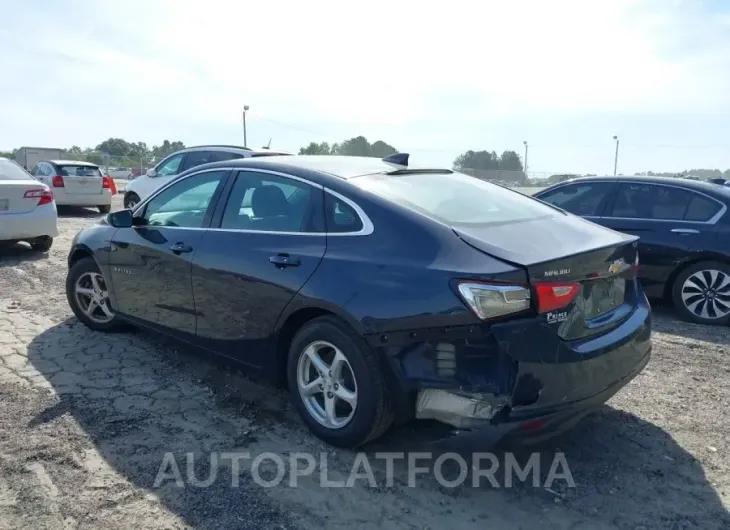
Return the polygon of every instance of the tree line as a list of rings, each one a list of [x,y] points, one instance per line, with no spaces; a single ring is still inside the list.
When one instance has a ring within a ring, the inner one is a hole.
[[[153,162],[158,161],[172,153],[186,147],[182,141],[174,141],[164,140],[161,144],[150,147],[144,142],[128,142],[120,138],[110,138],[93,147],[82,148],[75,145],[64,150],[63,154],[64,158],[82,160],[100,165],[110,165],[122,167],[133,167],[146,166]],[[14,159],[18,148],[8,151],[0,151],[0,156]]]
[[[74,145],[64,151],[64,158],[85,160],[100,165],[110,165],[124,167],[136,167],[149,165],[161,160],[170,154],[186,147],[182,141],[170,141],[166,139],[159,145],[148,146],[145,142],[129,142],[120,138],[110,138],[91,148],[84,148]],[[452,165],[453,169],[479,178],[503,181],[516,184],[523,184],[528,181],[520,155],[516,151],[507,150],[499,154],[495,151],[483,150],[469,150],[462,153],[453,160]],[[330,155],[374,157],[381,158],[399,152],[396,147],[381,140],[371,143],[363,136],[356,136],[338,143],[312,142],[298,150],[300,155]],[[681,178],[696,177],[703,179],[718,178],[730,179],[730,169],[723,171],[716,169],[693,169],[677,173],[667,172],[663,173],[650,171],[637,174],[648,176],[665,176]],[[575,177],[592,175],[556,174],[543,181],[549,184],[557,183]],[[7,151],[0,151],[0,156],[13,159],[18,149]]]
[[[521,158],[515,151],[505,151],[500,155],[493,151],[484,150],[480,151],[469,150],[456,157],[452,163],[453,169],[462,172],[481,178],[507,181],[517,183],[522,183],[527,180]],[[339,143],[312,142],[299,150],[299,155],[338,155],[376,157],[381,158],[399,152],[395,147],[381,140],[371,143],[363,136],[357,136]]]

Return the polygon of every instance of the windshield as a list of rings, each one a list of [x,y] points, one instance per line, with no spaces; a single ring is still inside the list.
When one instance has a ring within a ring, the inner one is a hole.
[[[61,176],[69,176],[92,177],[102,177],[101,173],[98,167],[90,166],[68,165],[60,165],[59,168]]]
[[[5,158],[0,158],[0,180],[33,180],[33,177],[19,165],[13,161]]]
[[[363,189],[377,194],[449,225],[497,224],[514,222],[558,215],[555,209],[520,193],[460,173],[444,174],[411,173],[406,175],[375,174],[349,179],[352,183]]]

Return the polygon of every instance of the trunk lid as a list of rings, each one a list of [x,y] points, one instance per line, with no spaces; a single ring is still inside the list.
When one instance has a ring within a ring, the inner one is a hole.
[[[103,190],[103,177],[98,167],[91,166],[69,165],[59,165],[59,169],[60,175],[63,179],[65,191],[70,194],[102,194]]]
[[[572,215],[559,215],[529,220],[489,225],[452,227],[457,235],[469,245],[494,257],[525,269],[535,298],[537,287],[546,284],[577,284],[578,293],[570,304],[542,314],[547,326],[554,326],[559,336],[567,340],[583,338],[611,329],[628,317],[636,306],[639,294],[633,266],[638,256],[638,238],[610,230]]]
[[[24,197],[25,193],[32,190],[46,189],[45,185],[37,181],[29,179],[30,180],[0,180],[0,216],[11,214],[20,214],[29,212],[35,209],[39,201],[38,197],[28,198]]]

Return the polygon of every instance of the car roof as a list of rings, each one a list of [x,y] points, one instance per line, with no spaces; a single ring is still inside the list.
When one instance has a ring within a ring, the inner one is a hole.
[[[48,162],[57,165],[74,165],[92,167],[98,167],[100,165],[84,161],[68,160],[45,160],[44,162]]]
[[[260,162],[320,172],[344,179],[354,178],[360,176],[406,169],[405,167],[386,162],[379,158],[370,157],[324,155],[290,155],[288,156],[269,156],[265,158],[258,158],[256,162]],[[233,166],[249,166],[253,163],[245,158],[232,161],[226,163]],[[426,170],[433,170],[434,168],[409,165],[407,169],[411,171]]]
[[[202,150],[218,150],[226,152],[238,152],[249,153],[252,155],[261,154],[284,155],[288,155],[288,152],[280,150],[273,150],[266,148],[258,149],[254,149],[242,146],[219,144],[212,144],[208,145],[202,145],[190,146],[170,154],[199,151]]]
[[[668,177],[652,176],[591,176],[589,177],[579,177],[564,181],[550,186],[544,190],[555,188],[565,184],[574,183],[604,181],[627,183],[659,184],[685,188],[708,194],[718,194],[726,198],[730,198],[730,188],[709,182],[689,179]]]

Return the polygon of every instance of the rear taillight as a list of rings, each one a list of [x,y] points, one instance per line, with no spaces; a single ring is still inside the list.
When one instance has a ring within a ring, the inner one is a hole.
[[[58,188],[63,187],[65,186],[63,177],[61,176],[53,176],[52,179],[52,183],[53,187]]]
[[[481,319],[489,319],[523,311],[530,308],[530,292],[527,288],[517,285],[494,284],[477,282],[462,282],[458,284],[458,292],[474,313]]]
[[[545,282],[545,283],[535,283],[535,289],[537,300],[537,309],[538,313],[547,313],[564,307],[572,303],[580,290],[580,284],[572,282]]]
[[[34,190],[29,190],[24,193],[24,198],[29,199],[40,199],[36,206],[39,206],[52,203],[54,199],[51,191],[47,189],[32,189]]]
[[[106,176],[103,176],[102,188],[105,189],[109,189],[111,188],[110,177]]]

